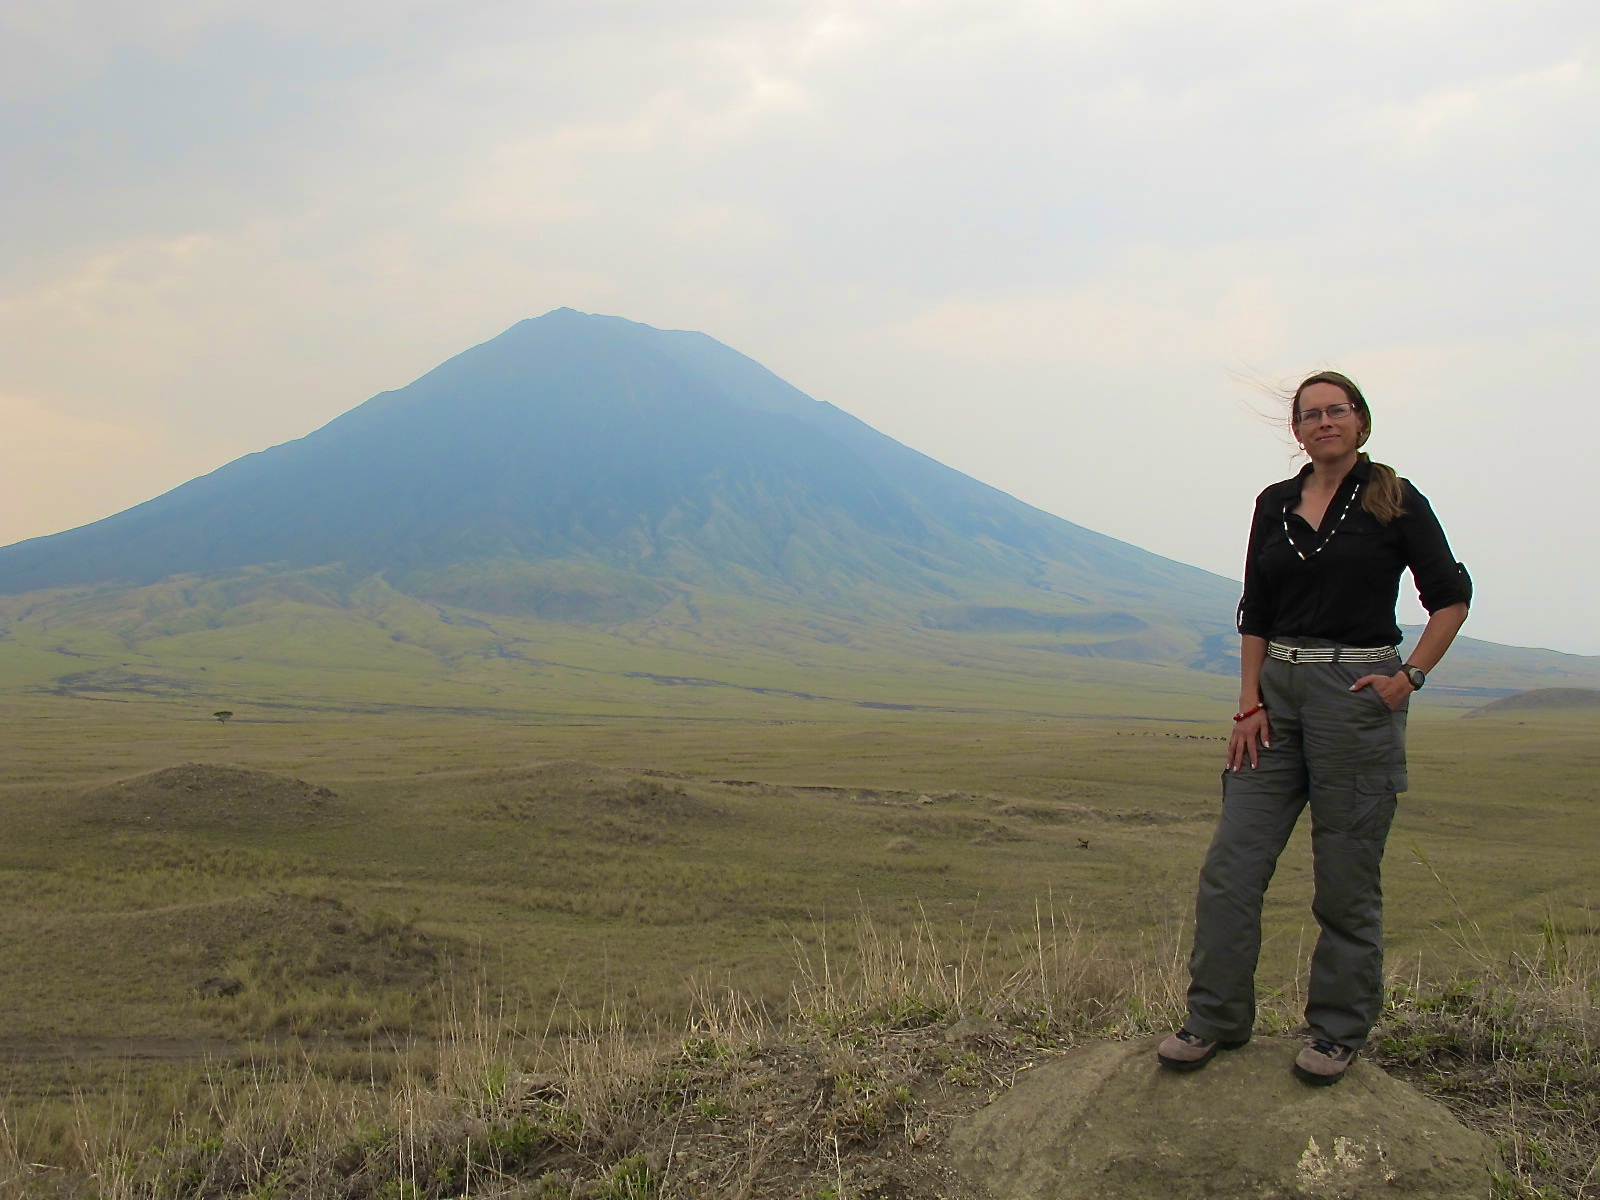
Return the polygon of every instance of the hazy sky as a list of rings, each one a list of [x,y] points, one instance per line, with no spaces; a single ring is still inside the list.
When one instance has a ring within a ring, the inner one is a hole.
[[[1286,432],[1264,420],[1269,386],[1330,364],[1357,376],[1375,408],[1373,451],[1428,493],[1478,585],[1470,635],[1600,654],[1596,476],[1600,154],[1600,18],[1592,1],[953,0],[769,3],[758,0],[149,0],[7,0],[0,13],[0,545],[99,519],[245,453],[293,438],[524,318],[562,305],[708,333],[901,440],[1051,513],[1236,578],[1253,494],[1294,469]]]

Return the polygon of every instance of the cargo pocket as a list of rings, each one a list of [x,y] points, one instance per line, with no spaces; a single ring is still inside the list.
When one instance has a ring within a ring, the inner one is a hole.
[[[1404,770],[1355,776],[1354,783],[1356,805],[1349,833],[1359,837],[1381,840],[1386,838],[1397,807],[1397,793],[1406,789],[1407,782]]]

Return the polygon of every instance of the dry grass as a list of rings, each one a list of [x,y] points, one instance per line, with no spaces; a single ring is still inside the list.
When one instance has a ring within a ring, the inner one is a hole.
[[[388,1083],[338,1078],[309,1056],[259,1062],[235,1079],[214,1072],[188,1096],[124,1094],[115,1110],[84,1111],[58,1171],[30,1167],[27,1140],[6,1126],[4,1176],[38,1194],[94,1195],[109,1200],[228,1196],[435,1197],[488,1193],[605,1198],[718,1194],[784,1195],[813,1177],[839,1194],[885,1138],[898,1135],[914,1146],[933,1140],[928,1104],[912,1097],[928,1080],[957,1093],[1022,1052],[1066,1037],[1123,1032],[1131,997],[1148,1013],[1170,1002],[1172,987],[1129,961],[1113,962],[1069,925],[1043,917],[1034,930],[1012,938],[974,930],[945,945],[925,921],[903,940],[863,916],[855,922],[852,952],[835,957],[824,929],[796,939],[797,974],[792,1014],[777,1018],[730,987],[698,982],[693,1010],[677,1030],[631,1027],[615,1012],[563,1034],[574,1015],[553,1013],[535,1035],[481,987],[442,999],[442,1037],[431,1048],[413,1047],[405,1070]],[[951,1028],[968,1029],[953,1042],[943,1035]]]
[[[1505,1164],[1501,1194],[1530,1200],[1589,1200],[1600,1195],[1600,959],[1590,946],[1575,950],[1554,931],[1529,952],[1480,960],[1479,971],[1430,980],[1418,969],[1408,978],[1392,980],[1389,1006],[1373,1047],[1373,1058],[1443,1101],[1463,1120],[1497,1139]]]
[[[535,1033],[480,982],[440,999],[441,1038],[403,1053],[395,1074],[330,1071],[310,1055],[284,1054],[233,1074],[215,1069],[179,1093],[129,1092],[65,1113],[67,1154],[50,1167],[39,1160],[39,1133],[0,1113],[0,1193],[130,1200],[304,1197],[401,1200],[462,1196],[658,1200],[705,1196],[831,1198],[876,1195],[888,1172],[910,1194],[964,1195],[938,1152],[943,1124],[994,1096],[1031,1055],[1090,1039],[1129,1037],[1168,1027],[1182,1013],[1182,931],[1175,929],[1117,953],[1045,905],[1029,930],[971,928],[942,937],[927,920],[900,932],[859,916],[843,955],[824,929],[796,931],[793,1011],[776,1018],[729,987],[698,981],[693,1009],[677,1029],[629,1027],[617,1012],[562,1033],[572,1015],[551,1014]],[[1600,1142],[1600,963],[1551,934],[1535,952],[1436,981],[1416,969],[1391,982],[1390,1003],[1371,1053],[1499,1140],[1506,1162],[1497,1195],[1520,1200],[1576,1200],[1600,1195],[1594,1149]],[[1265,1025],[1292,1028],[1295,998],[1270,1000]]]
[[[852,953],[840,963],[830,956],[825,930],[797,942],[796,1010],[804,1020],[822,1029],[880,1028],[890,1030],[934,1022],[978,1019],[997,1022],[1047,1039],[1136,1036],[1166,1026],[1181,1009],[1184,984],[1182,972],[1184,945],[1176,925],[1131,945],[1092,935],[1067,911],[1053,904],[1040,904],[1031,927],[1005,933],[971,924],[958,925],[955,932],[942,934],[925,918],[904,931],[890,931],[869,917],[856,918]]]

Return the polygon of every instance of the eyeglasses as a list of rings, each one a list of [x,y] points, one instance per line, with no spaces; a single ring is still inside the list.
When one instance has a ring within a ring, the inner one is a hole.
[[[1340,420],[1348,416],[1355,411],[1355,405],[1348,403],[1336,403],[1323,408],[1315,408],[1302,410],[1299,415],[1299,423],[1303,425],[1320,423],[1324,416],[1332,420]]]

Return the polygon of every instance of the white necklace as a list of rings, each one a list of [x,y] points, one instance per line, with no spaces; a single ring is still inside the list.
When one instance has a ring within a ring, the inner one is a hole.
[[[1283,528],[1290,545],[1302,561],[1306,561],[1323,550],[1337,533],[1359,494],[1362,486],[1358,481],[1330,531],[1308,554],[1295,544],[1287,518],[1291,505],[1289,501],[1285,503],[1283,511]]]

